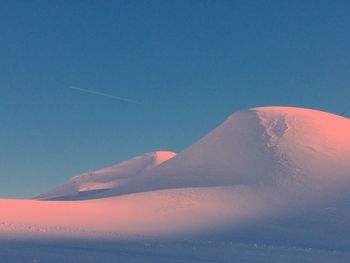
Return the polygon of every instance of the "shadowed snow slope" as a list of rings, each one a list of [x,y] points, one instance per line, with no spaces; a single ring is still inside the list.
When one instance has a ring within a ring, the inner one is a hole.
[[[74,177],[69,181],[63,185],[59,186],[48,192],[38,196],[37,199],[53,200],[70,200],[89,199],[93,198],[95,194],[118,187],[126,183],[131,178],[137,177],[142,172],[154,167],[175,156],[176,154],[172,152],[162,151],[147,153],[141,156],[137,156],[130,160],[122,162],[118,164],[95,171],[82,174]]]
[[[40,197],[50,199],[60,197],[67,200],[76,199],[77,193],[92,190],[88,182],[93,182],[93,190],[104,189],[104,192],[95,192],[93,196],[101,199],[78,201],[42,201],[0,200],[0,233],[11,235],[15,234],[72,236],[91,235],[141,235],[163,237],[204,237],[208,235],[222,239],[298,245],[349,249],[350,231],[350,121],[342,117],[314,110],[284,107],[263,107],[235,113],[211,133],[178,155],[168,154],[168,160],[159,165],[140,165],[125,176],[117,173],[110,177],[104,169],[93,173],[91,181],[88,173],[75,178],[68,183]],[[125,163],[116,166],[118,171]],[[107,187],[98,185],[107,183]]]

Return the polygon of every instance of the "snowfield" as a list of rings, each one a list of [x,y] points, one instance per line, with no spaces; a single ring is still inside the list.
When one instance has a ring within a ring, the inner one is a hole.
[[[350,120],[333,114],[307,109],[284,107],[261,107],[232,114],[223,124],[184,151],[177,154],[164,151],[149,153],[103,169],[74,177],[66,183],[38,196],[33,200],[0,200],[0,233],[1,237],[0,256],[7,262],[114,262],[209,262],[350,262]],[[101,254],[107,257],[101,260]]]

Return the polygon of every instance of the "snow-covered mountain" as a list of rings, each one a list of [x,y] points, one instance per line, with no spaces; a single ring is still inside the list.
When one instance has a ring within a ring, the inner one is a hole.
[[[316,187],[325,191],[331,191],[332,186],[336,188],[349,180],[350,132],[350,121],[345,118],[316,110],[282,107],[266,107],[251,109],[233,114],[220,126],[192,146],[177,155],[166,152],[162,152],[164,163],[159,166],[153,164],[153,153],[95,172],[84,174],[74,178],[67,184],[59,188],[63,193],[78,185],[81,192],[87,189],[90,181],[93,185],[93,190],[102,188],[107,191],[94,193],[93,197],[104,197],[164,189],[198,187],[229,186],[270,186],[274,188],[297,192],[303,191],[309,194],[309,188]],[[113,178],[106,188],[98,185],[106,181],[105,170],[110,172],[106,178]],[[56,196],[55,189],[42,197],[51,198]],[[120,176],[128,168],[127,176]]]
[[[130,181],[115,193],[121,194],[171,188],[224,186],[237,185],[255,186],[263,185],[296,190],[308,189],[313,187],[328,190],[332,187],[338,188],[345,179],[347,183],[350,178],[350,121],[345,118],[327,113],[308,109],[304,109],[281,107],[266,107],[247,110],[233,114],[221,125],[212,132],[190,147],[162,165],[146,172],[140,181]]]
[[[350,120],[333,114],[307,109],[284,107],[262,107],[235,113],[216,129],[193,145],[178,154],[159,152],[144,155],[111,167],[76,177],[67,183],[40,196],[41,200],[59,199],[63,201],[13,200],[0,200],[0,208],[7,207],[12,209],[2,209],[0,216],[0,234],[21,235],[92,236],[112,236],[116,235],[170,237],[205,237],[271,244],[349,249],[350,233]],[[80,199],[91,199],[71,202]]]

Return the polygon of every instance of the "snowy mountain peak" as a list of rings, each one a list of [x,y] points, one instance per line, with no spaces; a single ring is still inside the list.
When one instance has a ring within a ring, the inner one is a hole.
[[[241,185],[272,184],[290,188],[306,188],[314,184],[321,186],[330,185],[347,177],[350,166],[348,159],[350,155],[350,121],[345,118],[332,114],[315,110],[289,107],[260,107],[234,113],[222,124],[206,136],[178,155],[165,163],[148,171],[137,180],[133,180],[108,194],[115,195],[172,188]],[[339,165],[349,168],[347,169],[339,169]]]

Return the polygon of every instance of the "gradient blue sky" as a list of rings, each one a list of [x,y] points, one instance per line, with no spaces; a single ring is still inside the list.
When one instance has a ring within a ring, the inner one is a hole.
[[[148,151],[159,150],[181,151],[214,128],[234,111],[262,105],[285,105],[307,107],[338,113],[350,106],[350,1],[223,1],[163,1],[24,1],[2,0],[0,6],[0,197],[30,197],[45,191],[79,173],[103,167]],[[91,90],[138,101],[141,105],[74,90],[68,87]]]

